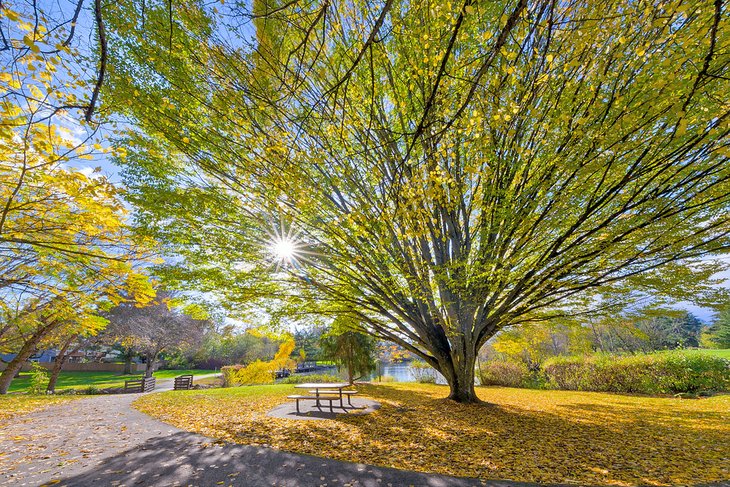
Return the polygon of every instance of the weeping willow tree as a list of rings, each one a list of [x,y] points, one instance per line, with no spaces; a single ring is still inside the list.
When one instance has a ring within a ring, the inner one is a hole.
[[[719,267],[708,258],[727,251],[730,244],[729,84],[730,28],[721,1],[474,1],[255,1],[252,5],[207,5],[202,2],[124,2],[109,8],[109,84],[103,100],[124,116],[132,128],[121,141],[129,155],[120,159],[140,223],[185,259],[170,272],[179,281],[219,292],[233,305],[259,299],[300,310],[347,310],[371,335],[400,344],[444,374],[454,401],[475,402],[474,365],[479,348],[502,328],[560,317],[576,307],[593,308],[607,304],[606,296],[650,295],[678,299],[707,295],[709,278]],[[268,257],[272,240],[280,251],[277,263]]]

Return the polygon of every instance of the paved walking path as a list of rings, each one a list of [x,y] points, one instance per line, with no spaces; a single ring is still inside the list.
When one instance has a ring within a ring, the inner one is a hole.
[[[284,452],[268,448],[216,443],[210,438],[183,431],[154,419],[132,408],[131,404],[140,394],[101,395],[62,404],[18,418],[10,425],[0,428],[0,485],[17,487],[46,485],[63,486],[215,486],[219,485],[254,487],[264,486],[391,487],[412,486],[445,487],[487,486],[492,487],[530,487],[536,484],[501,481],[483,481],[417,473],[344,462]],[[171,388],[172,381],[159,381],[158,391]]]

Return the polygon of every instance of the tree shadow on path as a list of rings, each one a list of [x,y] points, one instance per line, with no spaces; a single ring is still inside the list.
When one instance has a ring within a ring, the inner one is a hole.
[[[343,462],[305,455],[292,454],[269,448],[227,444],[212,444],[209,439],[199,435],[181,432],[169,436],[151,439],[144,446],[128,450],[105,460],[92,470],[62,479],[56,485],[79,486],[120,485],[139,486],[191,485],[196,486],[230,485],[251,487],[266,486],[343,486],[347,485],[368,487],[403,486],[448,487],[484,486],[493,487],[528,487],[536,484],[502,481],[485,481],[426,474]]]

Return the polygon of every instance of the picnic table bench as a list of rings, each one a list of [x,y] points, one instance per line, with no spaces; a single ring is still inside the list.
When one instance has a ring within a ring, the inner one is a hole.
[[[349,405],[354,407],[351,402],[351,396],[359,393],[355,390],[319,390],[315,389],[307,391],[311,394],[315,394],[320,393],[318,394],[338,395],[341,403],[340,407],[344,407],[342,403],[342,398],[346,397]]]
[[[174,378],[174,385],[173,390],[188,390],[192,388],[193,382],[193,375],[181,375]]]
[[[317,407],[320,407],[320,401],[328,401],[330,412],[334,412],[334,401],[339,401],[339,408],[346,409],[342,398],[347,397],[349,406],[354,407],[351,402],[351,396],[357,394],[357,391],[350,390],[348,391],[342,390],[350,385],[347,383],[305,383],[294,386],[297,388],[308,389],[309,395],[289,395],[288,398],[296,400],[296,406],[297,414],[301,414],[300,408],[299,404],[301,400],[314,400]]]

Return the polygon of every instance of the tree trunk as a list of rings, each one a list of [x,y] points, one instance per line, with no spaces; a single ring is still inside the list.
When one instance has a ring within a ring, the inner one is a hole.
[[[69,347],[74,340],[78,338],[78,335],[74,335],[65,342],[60,350],[58,355],[55,360],[54,366],[53,366],[47,387],[46,392],[50,394],[54,394],[57,381],[63,366],[68,358],[67,352]],[[75,351],[79,349],[78,346]]]
[[[8,364],[6,368],[0,375],[0,394],[6,394],[13,379],[20,370],[25,362],[36,350],[37,346],[44,337],[52,330],[53,326],[46,326],[36,331],[23,345],[19,352]]]
[[[474,383],[474,367],[470,369],[465,369],[463,368],[455,371],[453,380],[448,380],[450,389],[450,393],[448,397],[450,399],[460,403],[479,403],[483,402],[476,395]]]
[[[144,377],[147,378],[152,377],[154,364],[158,355],[158,353],[154,353],[147,356],[147,358]]]
[[[131,375],[132,373],[132,363],[133,355],[131,351],[131,349],[127,349],[125,353],[125,362],[123,374],[126,375]]]
[[[483,403],[476,394],[475,387],[475,373],[476,353],[466,353],[464,354],[455,354],[447,358],[443,363],[439,363],[439,370],[445,378],[449,386],[450,390],[449,399],[459,403]],[[454,357],[459,357],[455,361]]]
[[[354,355],[351,339],[347,344],[348,348],[347,361],[348,385],[352,386],[354,382],[353,377],[353,353]]]

